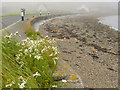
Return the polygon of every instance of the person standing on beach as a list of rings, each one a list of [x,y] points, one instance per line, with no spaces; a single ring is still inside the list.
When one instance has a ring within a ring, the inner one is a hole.
[[[50,14],[48,11],[48,16]]]
[[[42,13],[40,9],[40,13],[39,13],[41,17]]]

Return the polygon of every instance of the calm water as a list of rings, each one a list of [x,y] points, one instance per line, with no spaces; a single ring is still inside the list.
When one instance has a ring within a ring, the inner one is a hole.
[[[101,23],[108,25],[113,28],[117,30],[118,30],[118,15],[115,15],[113,16],[101,17],[100,20]]]

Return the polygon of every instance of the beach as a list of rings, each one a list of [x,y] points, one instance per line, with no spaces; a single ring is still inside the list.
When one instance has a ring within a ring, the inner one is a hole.
[[[119,32],[110,27],[99,22],[98,17],[96,16],[84,16],[74,15],[72,16],[67,16],[60,18],[54,18],[46,22],[39,27],[39,31],[42,35],[47,36],[47,34],[50,38],[54,38],[57,39],[57,45],[59,52],[60,52],[59,57],[70,65],[75,71],[78,75],[80,75],[83,82],[85,88],[117,88],[118,86],[118,58],[119,54],[118,47],[118,34]]]

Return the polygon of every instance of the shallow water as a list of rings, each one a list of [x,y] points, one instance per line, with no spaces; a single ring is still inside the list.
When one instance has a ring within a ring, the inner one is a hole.
[[[100,22],[109,26],[115,29],[116,30],[118,30],[118,15],[113,15],[115,16],[111,16],[103,17],[99,18]]]

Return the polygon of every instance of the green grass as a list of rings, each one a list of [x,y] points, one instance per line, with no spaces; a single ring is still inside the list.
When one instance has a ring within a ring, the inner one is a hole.
[[[7,14],[9,15],[4,15],[0,16],[1,17],[8,17],[17,16],[21,16],[21,14]],[[26,15],[34,15],[39,13],[26,13]]]
[[[7,17],[16,16],[20,16],[20,14],[11,14],[7,15],[4,15],[0,16],[1,17]]]
[[[32,29],[28,29],[28,31],[26,28],[25,32],[27,37],[30,37],[31,39],[36,40],[38,38],[36,37],[41,37],[41,36],[40,32],[36,32]]]
[[[1,37],[2,33],[0,31],[0,74],[1,76],[2,72],[2,48],[1,44],[2,38]],[[2,77],[0,76],[0,85],[0,89],[2,89]]]
[[[51,88],[55,85],[59,86],[58,82],[54,81],[54,77],[53,74],[56,70],[57,63],[58,57],[58,52],[54,42],[49,40],[46,40],[41,38],[34,40],[28,38],[22,41],[22,43],[20,43],[16,40],[15,35],[10,34],[5,36],[2,39],[2,88],[39,88]],[[36,72],[36,76],[35,74]]]
[[[35,40],[35,38],[36,40],[38,36],[41,37],[41,36],[40,32],[36,32],[33,28],[31,24],[31,21],[36,17],[31,17],[33,18],[28,19],[25,23],[23,27],[24,27],[25,32],[26,36],[31,38]]]

